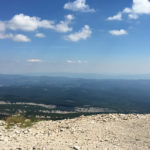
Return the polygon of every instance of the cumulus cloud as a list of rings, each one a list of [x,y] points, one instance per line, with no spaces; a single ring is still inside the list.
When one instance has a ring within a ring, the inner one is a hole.
[[[14,35],[12,39],[14,40],[12,41],[19,42],[30,42],[31,40],[26,36],[22,34],[16,34],[18,35]]]
[[[0,22],[0,32],[4,32],[6,28],[5,23],[1,21]]]
[[[132,14],[132,13],[127,16],[131,19],[138,19],[140,17],[136,14]]]
[[[85,61],[81,60],[66,60],[66,63],[71,64],[86,64],[88,62],[84,60]]]
[[[63,33],[68,32],[73,30],[71,29],[73,28],[69,27],[69,25],[74,18],[74,16],[70,14],[66,16],[65,17],[65,21],[61,21],[61,22],[55,25],[54,29],[58,32],[65,32]]]
[[[72,11],[87,12],[95,12],[95,10],[90,8],[89,5],[86,4],[86,0],[76,0],[73,2],[69,2],[64,5],[64,9],[72,10]]]
[[[54,21],[48,20],[41,20],[41,18],[37,17],[34,16],[34,17],[27,16],[23,14],[17,14],[19,15],[15,15],[11,20],[7,22],[7,28],[11,29],[12,30],[17,30],[30,31],[34,31],[38,29],[38,28],[42,28],[51,29],[55,30],[59,32],[67,32],[72,30],[73,29],[69,27],[69,25],[74,18],[74,16],[70,14],[66,16],[65,17],[65,21],[61,21],[61,22],[57,24],[56,25]]]
[[[0,33],[0,39],[9,39],[13,38],[13,34],[8,34]]]
[[[41,38],[44,38],[46,36],[42,33],[37,33],[36,32],[35,37]]]
[[[27,62],[32,63],[41,63],[43,61],[40,59],[28,59]]]
[[[119,36],[128,34],[126,30],[122,29],[118,30],[110,30],[109,33],[116,36]]]
[[[138,14],[150,14],[150,4],[149,0],[133,0],[133,5],[131,9],[133,13]]]
[[[69,14],[65,16],[66,19],[71,21],[72,20],[74,19],[74,16],[70,14]]]
[[[31,40],[26,36],[22,34],[19,34],[15,35],[11,33],[10,34],[0,33],[0,39],[11,39],[16,42],[30,42]]]
[[[58,32],[65,32],[63,33],[67,32],[72,31],[72,28],[68,26],[69,25],[65,22],[64,21],[60,22],[60,23],[56,25],[55,30]]]
[[[150,14],[150,1],[148,0],[133,0],[133,4],[132,4],[131,8],[128,8],[128,7],[124,9],[123,10],[120,14],[122,16],[124,14],[128,14],[128,17],[131,19],[138,19],[140,15],[146,14]],[[112,17],[108,17],[108,20],[115,20],[117,19],[113,19],[116,18],[116,16],[119,18],[119,15],[117,16],[118,15]]]
[[[131,13],[133,11],[129,8],[126,8],[121,12],[126,13]]]
[[[8,22],[6,26],[8,26],[6,27],[12,30],[17,30],[30,31],[34,31],[38,29],[39,28],[51,29],[56,31],[59,32],[67,32],[72,31],[72,28],[68,26],[74,18],[74,16],[70,14],[66,16],[65,15],[65,20],[63,21],[59,21],[61,22],[57,24],[53,21],[49,20],[41,20],[41,18],[37,17],[34,16],[34,17],[27,16],[23,14],[20,14],[16,15],[9,21]]]
[[[34,31],[38,28],[51,28],[49,29],[53,28],[54,21],[44,20],[42,20],[38,17],[33,17],[27,16],[23,14],[19,14],[15,15],[10,21],[8,21],[7,27],[12,30],[17,30],[30,31]]]
[[[10,34],[6,34],[7,28],[10,32],[10,30],[17,31],[15,30],[28,31],[35,31],[40,28],[56,30],[54,31],[64,33],[72,31],[72,27],[70,27],[70,23],[71,25],[73,18],[74,20],[74,16],[70,14],[65,16],[65,17],[64,21],[60,21],[59,23],[55,23],[54,21],[48,20],[42,20],[41,18],[33,16],[33,17],[28,16],[23,14],[17,14],[12,17],[12,19],[5,21],[0,21],[0,39],[12,39],[13,41],[20,42],[27,42],[31,41],[28,37],[22,34],[19,34],[15,35],[11,33]],[[34,35],[39,38],[44,38],[45,36],[45,35],[41,33],[38,33]]]
[[[85,40],[89,37],[91,36],[92,32],[89,26],[87,25],[86,25],[82,28],[83,29],[78,32],[70,34],[66,36],[65,37],[66,40],[70,40],[71,41],[76,42],[80,40]]]
[[[113,20],[117,20],[121,21],[122,19],[122,13],[120,11],[119,13],[111,17],[108,17],[107,20],[112,21]]]
[[[132,19],[136,19],[140,16],[138,15],[149,14],[150,14],[150,1],[148,0],[133,0],[133,4],[131,8],[125,8],[123,11],[123,13],[127,13],[129,18]]]

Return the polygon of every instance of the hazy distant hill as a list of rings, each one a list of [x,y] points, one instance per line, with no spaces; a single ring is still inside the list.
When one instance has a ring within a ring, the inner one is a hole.
[[[30,102],[47,104],[51,104],[59,106],[61,108],[71,108],[89,105],[92,107],[97,107],[114,109],[119,112],[150,112],[150,80],[137,80],[105,79],[100,79],[102,80],[94,79],[87,79],[75,78],[59,77],[37,76],[32,76],[10,75],[0,75],[0,101],[21,102]]]
[[[33,73],[27,74],[25,75],[36,76],[42,76],[57,77],[66,77],[75,78],[90,79],[135,79],[133,80],[142,79],[150,79],[150,74],[100,74],[96,73],[98,74],[94,73],[67,73],[61,72],[63,73]]]

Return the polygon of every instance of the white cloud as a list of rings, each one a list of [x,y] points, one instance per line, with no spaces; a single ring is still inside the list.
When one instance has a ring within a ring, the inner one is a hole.
[[[12,39],[14,40],[12,41],[19,42],[30,42],[31,40],[26,36],[22,34],[16,34],[18,35],[14,35]]]
[[[73,28],[69,27],[69,25],[74,18],[74,16],[70,14],[66,16],[65,17],[65,21],[61,21],[61,22],[55,25],[54,29],[58,32],[65,32],[63,33],[68,32],[72,31],[72,29]]]
[[[95,10],[90,8],[89,5],[86,4],[86,0],[76,0],[73,2],[69,2],[64,5],[64,9],[72,10],[73,11],[88,12],[95,12]]]
[[[46,20],[42,20],[38,17],[33,17],[27,16],[23,14],[19,14],[15,15],[10,21],[8,21],[7,27],[12,30],[17,30],[30,31],[34,31],[38,28],[51,28],[49,29],[53,28],[53,26],[54,22],[52,21]]]
[[[36,32],[35,37],[41,38],[44,38],[46,36],[42,33],[37,33]]]
[[[89,26],[87,25],[85,25],[82,29],[81,31],[80,29],[80,31],[66,36],[65,39],[68,40],[75,42],[79,41],[80,40],[85,40],[89,37],[91,36],[92,32]]]
[[[56,31],[57,32],[65,33],[68,32],[72,31],[72,27],[69,26],[74,18],[74,16],[70,14],[65,16],[65,20],[63,21],[58,22],[60,23],[55,23],[54,21],[48,20],[41,20],[41,18],[33,16],[33,17],[28,16],[23,14],[16,14],[11,20],[5,21],[0,21],[0,39],[12,39],[13,41],[20,42],[27,42],[31,41],[28,37],[22,34],[17,34],[17,35],[10,33],[11,34],[6,34],[7,29],[10,30],[17,31],[15,30],[28,31],[35,31],[40,28],[51,29]],[[34,35],[39,38],[44,38],[45,36],[45,35],[41,33],[38,33]]]
[[[143,14],[150,14],[150,1],[149,0],[133,0],[133,3],[131,8],[128,8],[128,7],[124,9],[123,10],[121,13],[120,12],[118,14],[120,13],[121,17],[123,14],[128,14],[128,16],[130,19],[138,19],[140,15],[143,15]],[[116,18],[116,16],[119,18],[119,15],[118,16],[117,15],[112,17],[109,17],[108,20],[116,20],[115,18]]]
[[[38,29],[38,28],[42,28],[51,29],[55,30],[59,32],[65,32],[72,31],[72,28],[69,27],[69,25],[74,18],[74,16],[70,14],[66,16],[65,17],[65,21],[59,21],[61,22],[57,24],[56,25],[54,21],[48,20],[42,20],[38,17],[33,17],[27,16],[23,14],[18,14],[14,16],[11,20],[7,21],[4,22],[0,21],[0,31],[5,30],[6,26],[8,29],[15,30],[32,31],[34,31]]]
[[[150,1],[148,0],[133,0],[133,4],[131,8],[125,8],[123,11],[123,13],[127,13],[129,18],[132,19],[136,19],[140,16],[138,15],[149,14],[150,14]]]
[[[72,20],[74,19],[74,16],[70,14],[69,14],[65,16],[66,20],[70,21],[69,20],[71,21]]]
[[[32,63],[41,63],[43,61],[40,59],[28,59],[27,62]]]
[[[132,13],[127,16],[131,19],[138,19],[140,17],[136,14],[132,14]]]
[[[72,31],[72,28],[68,26],[68,24],[66,22],[62,21],[60,23],[56,25],[55,30],[58,32],[65,32],[63,33],[67,32]]]
[[[76,63],[72,60],[66,60],[66,63],[73,64],[71,63]]]
[[[137,14],[150,14],[150,4],[149,0],[133,0],[133,2],[132,11]]]
[[[4,32],[6,28],[5,23],[1,21],[0,22],[0,32]]]
[[[22,34],[19,34],[15,35],[11,33],[9,34],[0,33],[0,39],[11,39],[16,42],[30,42],[31,40],[26,36]]]
[[[50,29],[54,30],[58,32],[68,32],[73,30],[71,29],[73,28],[69,27],[69,25],[74,18],[74,16],[70,14],[66,16],[65,15],[65,20],[63,21],[59,21],[61,22],[57,24],[56,25],[54,21],[48,20],[42,20],[38,17],[33,17],[27,16],[23,14],[20,14],[16,15],[9,21],[8,22],[6,26],[8,26],[6,27],[12,30],[17,30],[30,31],[34,31],[38,29],[39,28],[43,28]]]
[[[128,34],[126,30],[122,29],[118,30],[110,30],[109,33],[116,36],[119,36]]]
[[[0,39],[11,39],[15,36],[12,34],[8,34],[0,33]]]
[[[84,60],[85,61],[79,60],[66,60],[66,63],[71,64],[84,64],[88,63],[88,62]]]
[[[122,13],[120,12],[114,16],[110,17],[109,17],[106,19],[110,21],[115,20],[120,20],[121,22],[122,18]]]
[[[129,8],[125,8],[123,11],[123,13],[131,13],[133,11]]]

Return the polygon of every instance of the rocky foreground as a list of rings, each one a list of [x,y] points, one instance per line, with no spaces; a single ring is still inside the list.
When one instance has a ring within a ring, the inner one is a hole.
[[[42,121],[37,123],[32,127],[24,129],[15,126],[9,130],[5,128],[5,122],[0,120],[0,150],[150,150],[150,115],[142,115],[132,114],[128,115],[118,114],[104,114],[102,115],[89,116],[87,117],[83,116],[75,119],[58,121]]]

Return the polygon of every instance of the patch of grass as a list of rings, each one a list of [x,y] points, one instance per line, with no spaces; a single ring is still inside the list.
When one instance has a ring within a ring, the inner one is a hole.
[[[25,128],[30,127],[36,122],[39,121],[35,118],[27,118],[23,116],[19,115],[12,115],[14,116],[7,117],[6,120],[6,124],[7,124],[6,128],[9,129],[14,126],[16,125],[17,126],[21,128]]]

